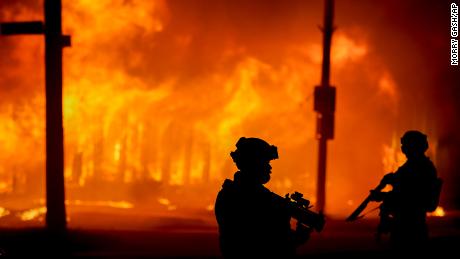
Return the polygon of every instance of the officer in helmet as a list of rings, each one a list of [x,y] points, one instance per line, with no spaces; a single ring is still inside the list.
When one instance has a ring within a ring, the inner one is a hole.
[[[264,186],[270,179],[271,170],[270,161],[278,158],[277,147],[269,144],[264,140],[257,138],[249,138],[241,137],[236,145],[237,149],[230,154],[239,171],[234,174],[233,180],[226,179],[217,197],[215,207],[215,213],[219,228],[221,253],[226,258],[261,258],[265,257],[274,258],[287,258],[293,256],[297,246],[307,241],[310,231],[299,227],[296,231],[292,231],[290,225],[290,216],[284,203],[273,201],[273,194]]]
[[[371,196],[374,201],[384,201],[380,207],[381,225],[381,232],[389,232],[394,248],[408,250],[421,249],[428,239],[428,231],[426,221],[426,213],[434,210],[437,205],[442,182],[437,176],[436,168],[431,161],[425,154],[428,147],[427,136],[419,131],[412,130],[406,132],[401,139],[401,149],[407,158],[407,160],[396,172],[385,175],[381,182],[383,185],[388,184],[392,186],[391,192],[373,192]]]

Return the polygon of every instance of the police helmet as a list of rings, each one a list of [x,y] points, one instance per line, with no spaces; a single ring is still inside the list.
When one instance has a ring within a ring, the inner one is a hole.
[[[411,131],[408,131],[403,135],[401,139],[401,143],[404,149],[410,150],[413,151],[425,152],[428,148],[428,146],[427,135],[426,135],[419,131],[413,130],[409,130]]]
[[[237,149],[230,154],[234,162],[237,163],[244,161],[259,160],[265,160],[269,161],[270,160],[277,159],[278,157],[277,147],[269,144],[265,141],[261,139],[257,138],[251,138],[241,137],[236,144]]]

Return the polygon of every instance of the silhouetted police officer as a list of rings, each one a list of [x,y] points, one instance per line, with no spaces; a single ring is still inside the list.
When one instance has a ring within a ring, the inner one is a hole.
[[[270,161],[278,158],[277,148],[258,138],[249,138],[241,137],[236,145],[237,149],[230,154],[239,171],[234,174],[234,181],[226,179],[217,197],[215,207],[215,213],[219,228],[221,252],[225,258],[258,258],[269,257],[286,258],[295,255],[295,248],[308,240],[310,229],[303,228],[299,225],[296,231],[291,230],[290,223],[290,218],[286,204],[273,199],[273,193],[263,186],[270,180],[271,169]]]
[[[408,160],[395,172],[385,175],[381,182],[382,186],[388,184],[394,188],[389,192],[372,191],[372,200],[379,201],[383,201],[380,208],[381,223],[379,227],[381,232],[390,232],[390,238],[395,248],[402,249],[418,249],[422,248],[428,238],[428,231],[426,221],[426,213],[430,211],[434,211],[438,202],[441,185],[440,179],[437,178],[437,173],[435,167],[425,153],[428,148],[427,136],[418,131],[407,131],[401,139],[401,148]]]

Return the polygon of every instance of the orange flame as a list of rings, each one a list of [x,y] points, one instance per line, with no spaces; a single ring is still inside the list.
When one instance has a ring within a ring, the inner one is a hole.
[[[214,197],[224,179],[231,176],[236,169],[228,155],[240,136],[259,136],[279,147],[280,159],[273,162],[273,177],[268,186],[277,193],[300,191],[314,202],[316,167],[315,115],[312,108],[312,91],[320,79],[321,43],[310,40],[284,44],[282,49],[277,48],[280,39],[273,39],[275,52],[262,56],[244,44],[223,42],[224,49],[218,57],[207,63],[195,56],[202,43],[194,33],[195,28],[181,27],[176,24],[177,19],[166,1],[79,0],[63,2],[64,33],[72,35],[72,47],[64,50],[64,89],[65,177],[69,205],[81,205],[89,196],[94,207],[102,206],[137,209],[139,204],[158,204],[169,210],[190,206],[212,210]],[[361,158],[368,150],[350,152],[347,148],[359,137],[348,126],[359,121],[358,114],[375,112],[370,107],[376,103],[383,107],[390,105],[379,99],[381,94],[396,98],[398,91],[397,83],[382,63],[365,72],[361,67],[370,67],[368,59],[372,49],[366,41],[340,31],[334,34],[332,54],[333,74],[332,80],[338,87],[336,142],[331,145],[331,175],[328,179],[328,198],[333,212],[347,213],[366,190],[358,190],[354,186],[358,181],[364,188],[386,171],[393,169],[400,160],[386,137],[394,128],[378,123],[383,129],[371,136],[362,136],[362,142],[371,142],[386,153],[383,168],[377,151],[373,163]],[[41,67],[43,48],[42,42],[21,38],[16,41],[10,58],[17,59],[21,66],[9,68],[5,74],[24,79],[17,81],[23,89],[34,89],[24,101],[18,102],[19,94],[13,94],[10,102],[0,105],[0,161],[13,161],[0,164],[0,190],[18,191],[29,182],[27,178],[32,175],[43,185],[43,156],[30,156],[29,150],[44,150],[44,106],[43,89],[37,89],[37,81],[43,82],[42,76],[25,77],[26,72],[36,71],[36,67]],[[367,94],[362,106],[353,106],[359,93]],[[365,171],[361,178],[348,176],[357,171]],[[36,209],[28,213],[36,217],[43,210]],[[356,166],[362,161],[362,168],[348,168],[349,164]],[[18,154],[16,148],[20,142],[24,149]],[[279,59],[275,63],[269,58],[276,54]],[[206,71],[193,74],[204,66]],[[207,52],[212,52],[217,42]]]
[[[36,208],[24,211],[25,212],[20,213],[20,219],[23,221],[30,221],[42,216],[46,213],[47,209],[43,205],[43,207]]]
[[[1,218],[10,214],[10,212],[6,209],[2,207],[0,207],[0,218]]]

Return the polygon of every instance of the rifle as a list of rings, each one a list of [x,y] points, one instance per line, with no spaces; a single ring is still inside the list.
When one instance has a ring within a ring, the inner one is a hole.
[[[372,192],[375,191],[377,192],[382,190],[386,185],[387,183],[382,182],[373,190],[371,190],[371,192],[365,199],[353,212],[346,220],[346,221],[350,222],[362,217],[360,215],[362,212],[367,206],[370,201],[372,201]]]
[[[286,194],[284,198],[277,194],[273,193],[275,199],[279,202],[285,203],[283,204],[287,206],[290,216],[295,219],[296,219],[299,223],[315,230],[318,232],[321,232],[323,228],[325,223],[325,219],[323,214],[312,211],[309,209],[313,206],[310,206],[310,201],[302,197],[304,195],[298,192],[294,192],[296,193],[290,195]]]

